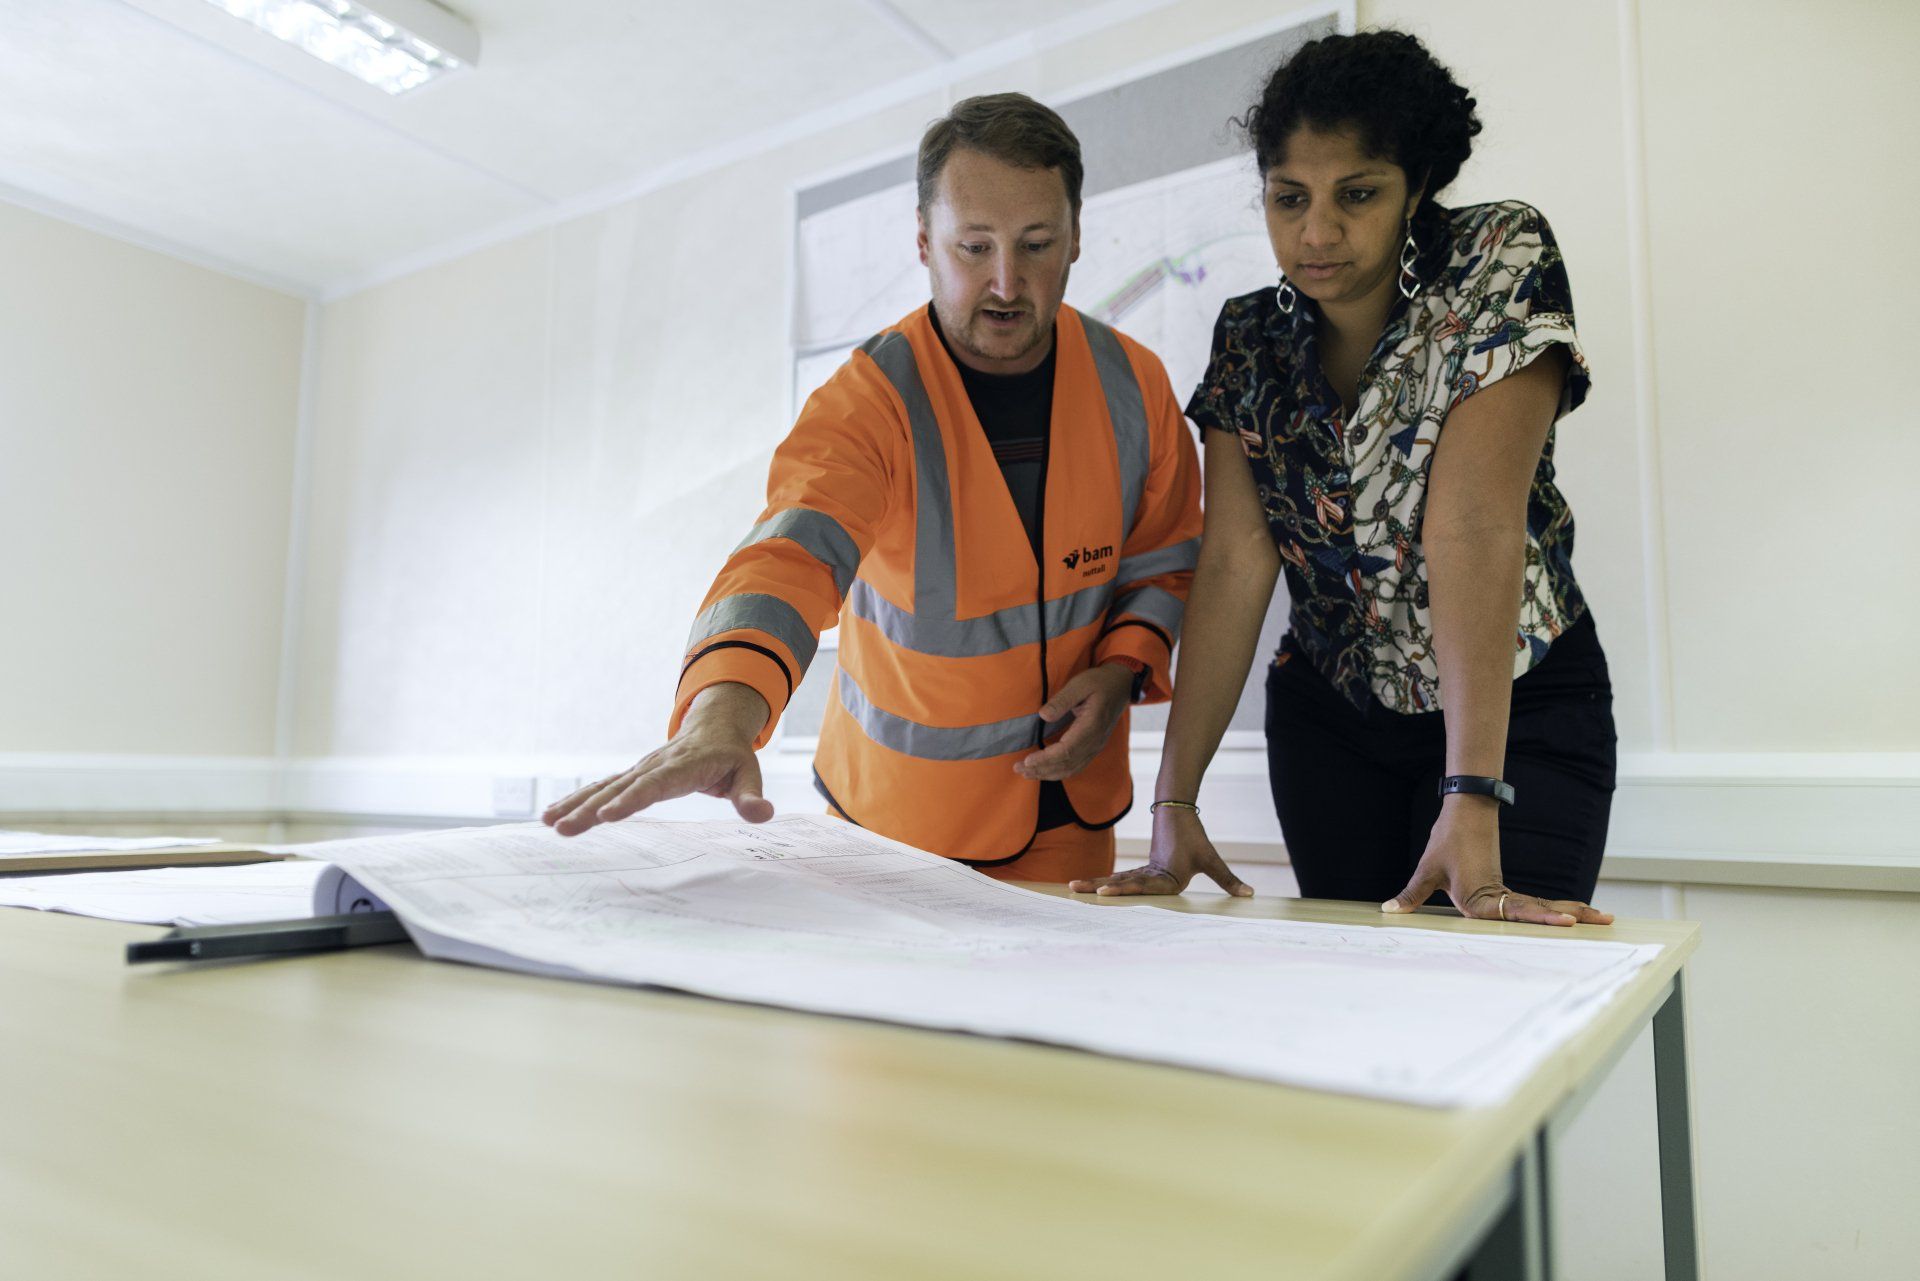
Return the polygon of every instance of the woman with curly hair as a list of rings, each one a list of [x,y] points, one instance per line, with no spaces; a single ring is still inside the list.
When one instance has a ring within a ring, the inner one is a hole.
[[[1237,699],[1279,571],[1286,571],[1290,625],[1266,678],[1269,779],[1290,858],[1303,896],[1374,901],[1402,913],[1435,898],[1470,916],[1563,925],[1612,921],[1592,907],[1614,783],[1615,741],[1606,658],[1572,571],[1573,519],[1553,477],[1554,424],[1583,401],[1590,385],[1561,256],[1544,217],[1518,200],[1451,208],[1436,199],[1458,173],[1480,128],[1472,98],[1413,36],[1389,30],[1312,41],[1277,70],[1244,120],[1258,163],[1279,284],[1229,301],[1218,318],[1209,369],[1186,409],[1205,440],[1205,536],[1186,616],[1147,866],[1072,886],[1102,893],[1177,893],[1201,871],[1235,894],[1249,893],[1210,844],[1193,801]]]

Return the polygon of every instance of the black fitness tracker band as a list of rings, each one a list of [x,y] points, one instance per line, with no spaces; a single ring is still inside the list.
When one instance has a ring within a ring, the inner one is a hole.
[[[1439,796],[1444,797],[1456,793],[1490,796],[1502,804],[1510,806],[1515,803],[1515,791],[1511,784],[1494,777],[1460,775],[1443,777],[1439,784]]]

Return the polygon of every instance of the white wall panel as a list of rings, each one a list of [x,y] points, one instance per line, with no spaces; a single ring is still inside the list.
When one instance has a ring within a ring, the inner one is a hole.
[[[1689,1017],[1697,1075],[1694,1098],[1703,1249],[1712,1276],[1758,1281],[1869,1281],[1911,1275],[1920,1247],[1920,1220],[1912,1214],[1912,1191],[1920,1185],[1920,1105],[1914,1094],[1920,1058],[1920,897],[1692,886],[1685,889],[1683,915],[1703,923],[1702,945],[1690,967]]]
[[[515,748],[531,738],[538,674],[537,629],[546,466],[548,236],[541,232],[327,307],[323,314],[312,448],[308,563],[294,743],[303,755],[474,753]]]
[[[271,752],[304,306],[296,300],[0,202],[0,579],[0,751],[239,755]]]
[[[1920,687],[1904,645],[1917,626],[1913,477],[1920,472],[1920,436],[1910,395],[1912,284],[1920,275],[1920,238],[1914,231],[1920,172],[1895,156],[1920,127],[1920,6],[1872,0],[1823,5],[1774,0],[1745,6],[1642,3],[1655,337],[1674,616],[1674,694],[1678,747],[1693,751],[1911,751],[1920,746]]]

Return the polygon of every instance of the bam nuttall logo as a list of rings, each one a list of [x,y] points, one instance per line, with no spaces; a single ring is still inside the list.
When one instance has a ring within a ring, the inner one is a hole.
[[[1070,570],[1085,564],[1089,569],[1113,557],[1113,549],[1111,544],[1097,548],[1082,547],[1062,557],[1062,563]]]

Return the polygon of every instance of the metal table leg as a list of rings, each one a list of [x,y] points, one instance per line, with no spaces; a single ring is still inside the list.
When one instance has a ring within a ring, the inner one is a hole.
[[[1515,1162],[1511,1176],[1511,1194],[1505,1206],[1469,1258],[1460,1281],[1552,1281],[1551,1257],[1548,1247],[1549,1217],[1545,1136],[1544,1131],[1531,1139]]]
[[[1550,1189],[1553,1141],[1597,1087],[1602,1071],[1548,1120],[1516,1160],[1502,1192],[1474,1217],[1483,1227],[1464,1236],[1475,1244],[1432,1275],[1457,1281],[1550,1281],[1555,1274]],[[1698,1281],[1700,1254],[1693,1180],[1690,1098],[1686,1061],[1682,975],[1676,973],[1668,994],[1652,1019],[1652,1033],[1666,1278],[1670,1281]]]
[[[1666,1281],[1699,1281],[1699,1244],[1694,1184],[1689,1082],[1687,1072],[1682,973],[1675,975],[1669,996],[1653,1016],[1652,1030]]]

